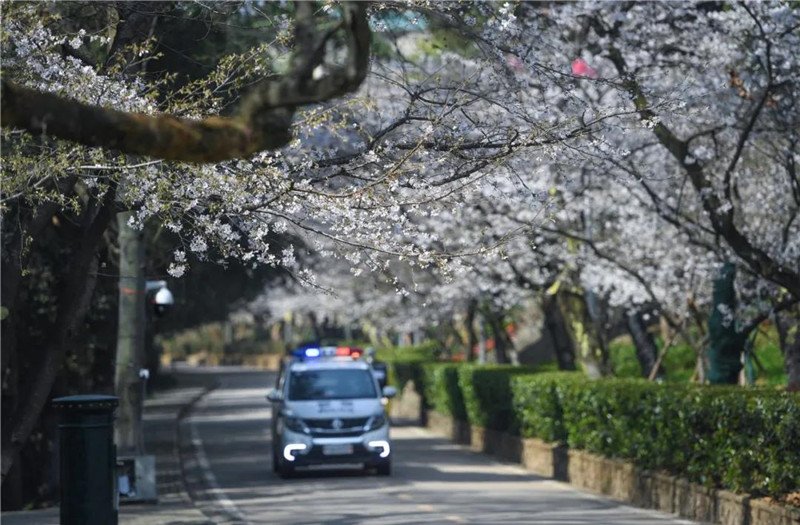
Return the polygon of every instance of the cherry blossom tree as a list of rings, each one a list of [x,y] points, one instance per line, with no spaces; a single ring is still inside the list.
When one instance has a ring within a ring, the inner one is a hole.
[[[130,63],[157,61],[158,41],[141,30],[159,9],[87,29],[50,23],[41,9],[26,3],[3,8],[3,65],[4,227],[22,223],[3,268],[3,306],[12,305],[25,267],[25,239],[35,238],[56,210],[72,210],[81,220],[86,256],[74,260],[69,273],[84,276],[65,297],[74,302],[91,293],[92,258],[113,209],[132,209],[134,227],[156,222],[181,237],[169,272],[177,278],[190,269],[191,258],[225,257],[286,268],[310,288],[352,284],[344,304],[360,306],[348,316],[377,317],[404,329],[451,318],[472,304],[490,304],[498,317],[526,298],[551,290],[578,300],[568,324],[588,337],[578,345],[583,364],[605,374],[601,306],[634,312],[655,305],[675,330],[689,338],[709,317],[712,278],[727,259],[738,265],[738,306],[729,319],[750,331],[771,314],[780,327],[791,386],[800,383],[800,338],[788,328],[797,324],[800,290],[800,182],[798,178],[798,8],[788,1],[752,4],[573,3],[417,3],[298,4],[290,11],[263,15],[276,24],[269,41],[226,57],[208,74],[178,83],[174,76],[133,73]],[[63,336],[81,316],[80,305],[64,302]],[[47,365],[37,400],[43,403],[57,367]],[[84,60],[96,48],[107,49],[97,64]],[[287,235],[302,241],[275,249]],[[320,264],[309,266],[305,251],[313,251]],[[13,442],[26,440],[24,424]]]
[[[80,224],[70,248],[75,251],[63,273],[68,284],[60,291],[51,336],[26,391],[14,393],[15,406],[4,404],[3,479],[36,422],[69,346],[76,344],[98,273],[95,254],[117,210],[139,208],[132,225],[141,227],[146,219],[162,211],[172,200],[160,201],[156,186],[164,187],[164,179],[190,177],[191,167],[126,156],[120,153],[154,155],[163,158],[205,162],[248,155],[266,148],[276,148],[290,140],[295,107],[326,100],[356,89],[366,73],[370,32],[366,24],[366,4],[342,4],[337,18],[323,27],[317,25],[312,3],[298,3],[292,27],[286,14],[272,13],[277,21],[274,41],[222,61],[209,77],[168,92],[175,75],[147,76],[144,64],[158,58],[155,29],[161,16],[175,6],[168,4],[129,3],[116,6],[84,7],[95,12],[70,20],[72,5],[3,4],[3,56],[2,109],[4,168],[3,203],[4,235],[3,284],[4,328],[20,322],[17,305],[29,271],[31,246],[57,214],[73,215],[68,219]],[[248,83],[255,84],[242,98],[236,116],[198,118],[219,111],[230,96]],[[3,373],[20,374],[13,335],[3,339]],[[264,70],[264,60],[286,57],[284,70]],[[237,235],[231,226],[218,224],[218,236],[229,241]],[[327,60],[339,41],[347,51],[344,60]],[[205,239],[194,235],[186,243],[199,252],[204,252]],[[196,202],[207,206],[206,195],[195,194]],[[210,180],[217,175],[213,167],[203,172]],[[76,27],[73,20],[83,20],[87,27]],[[264,247],[262,257],[275,257]],[[79,147],[76,143],[105,149]],[[292,49],[283,43],[294,40]]]
[[[390,200],[387,225],[376,212],[386,201],[369,201],[354,221],[329,221],[330,230],[347,234],[328,238],[340,247],[357,238],[374,249],[379,245],[358,231],[361,224],[381,233],[382,255],[412,257],[423,266],[440,260],[443,274],[451,277],[463,266],[502,268],[506,287],[549,265],[573,270],[557,278],[583,298],[600,297],[611,306],[634,311],[642,305],[656,305],[674,329],[700,348],[705,344],[687,329],[693,323],[702,332],[710,305],[711,281],[723,262],[732,258],[743,270],[737,284],[742,300],[735,319],[749,331],[768,315],[789,315],[797,297],[798,206],[796,164],[797,85],[789,79],[795,64],[797,9],[782,3],[755,6],[613,5],[585,3],[560,6],[522,5],[414,6],[421,14],[466,36],[474,47],[413,60],[414,47],[404,41],[405,59],[380,65],[386,70],[398,69],[401,74],[382,73],[382,79],[397,79],[383,115],[403,115],[367,139],[364,158],[384,161],[380,176],[400,176],[388,194],[370,193]],[[431,71],[435,65],[436,87],[413,82],[419,70]],[[463,191],[437,194],[438,180],[463,184]],[[429,93],[467,93],[471,98],[434,99]],[[357,176],[358,157],[347,157],[353,162],[338,177]],[[358,263],[379,270],[383,257],[377,255]],[[530,263],[524,262],[528,243],[538,250]],[[404,92],[410,94],[414,103],[401,114]],[[413,142],[393,139],[411,133],[423,139]],[[460,172],[446,169],[454,157],[463,167]],[[414,200],[414,189],[427,191],[426,201]],[[392,156],[398,147],[414,156]],[[400,289],[420,286],[417,278]],[[409,125],[411,119],[428,123],[422,126]],[[472,132],[483,140],[464,139]],[[787,369],[794,353],[787,350]]]
[[[582,131],[583,142],[559,143],[556,166],[580,183],[572,187],[554,186],[566,194],[557,227],[541,227],[579,242],[580,278],[584,285],[607,294],[613,303],[655,301],[672,315],[676,324],[708,306],[711,279],[725,259],[735,259],[748,275],[737,284],[747,300],[741,303],[740,322],[752,329],[768,312],[791,306],[797,298],[797,191],[795,136],[797,127],[796,84],[790,80],[795,63],[797,8],[785,3],[695,7],[652,4],[604,6],[588,3],[551,7],[523,4],[511,16],[507,4],[496,11],[506,31],[477,35],[505,56],[529,91],[545,84],[554,113],[549,120],[596,119],[597,125]],[[452,12],[447,14],[454,26],[465,22]],[[782,289],[792,295],[786,300],[781,299]]]

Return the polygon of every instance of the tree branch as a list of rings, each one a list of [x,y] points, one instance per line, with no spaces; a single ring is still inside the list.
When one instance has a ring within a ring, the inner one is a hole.
[[[85,104],[22,86],[3,79],[0,92],[3,127],[24,129],[35,135],[47,135],[83,144],[164,159],[191,162],[214,162],[247,157],[259,151],[280,148],[291,140],[291,124],[295,108],[302,105],[323,102],[356,90],[366,77],[369,61],[370,30],[367,21],[367,3],[344,2],[341,6],[348,53],[347,62],[319,78],[312,78],[312,72],[323,62],[324,53],[315,51],[306,56],[307,49],[321,49],[308,22],[308,9],[298,4],[301,23],[297,25],[293,70],[283,77],[263,81],[244,97],[239,110],[233,118],[211,117],[201,121],[162,115],[152,116],[126,112]]]
[[[680,139],[663,122],[658,122],[653,128],[653,132],[660,142],[678,162],[688,175],[698,195],[716,233],[721,236],[740,258],[762,277],[786,288],[794,295],[800,297],[800,275],[782,266],[761,249],[753,245],[735,225],[732,203],[725,207],[715,192],[712,184],[700,163],[689,154],[688,143]],[[657,116],[650,106],[639,83],[628,71],[624,60],[618,49],[611,47],[609,57],[622,78],[624,87],[631,98],[642,120],[657,120]]]
[[[773,315],[789,308],[800,302],[800,297],[790,297],[787,299],[780,302],[767,311],[760,314],[755,317],[746,325],[740,330],[741,334],[746,337],[764,321]]]

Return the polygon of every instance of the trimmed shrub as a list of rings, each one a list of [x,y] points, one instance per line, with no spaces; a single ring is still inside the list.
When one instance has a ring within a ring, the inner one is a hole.
[[[570,381],[585,381],[585,375],[580,372],[553,372],[512,378],[511,385],[514,408],[518,415],[520,426],[520,435],[524,437],[535,437],[548,442],[567,443],[567,434],[564,425],[562,397],[564,392],[562,385],[566,385]]]
[[[441,353],[441,348],[439,344],[435,342],[429,342],[422,344],[413,346],[397,347],[386,347],[378,349],[376,355],[377,360],[387,362],[430,362],[435,361],[435,357],[437,353]]]
[[[581,372],[556,372],[534,373],[536,369],[508,366],[398,361],[391,364],[393,383],[401,387],[406,380],[413,379],[428,408],[476,426],[564,444],[608,457],[627,459],[645,470],[664,470],[707,486],[776,497],[800,489],[800,395],[764,388],[716,387],[654,383],[641,379],[604,379],[590,382]]]
[[[467,421],[471,424],[485,428],[517,434],[519,429],[519,423],[516,411],[514,407],[510,382],[512,378],[518,375],[528,375],[536,372],[534,368],[506,365],[477,365],[471,364],[458,367],[458,382],[462,395],[467,417]]]
[[[449,415],[455,419],[462,421],[467,421],[467,415],[463,397],[458,378],[458,370],[461,365],[452,363],[427,363],[422,366],[422,380],[424,387],[424,398],[428,406],[438,412]]]
[[[515,377],[511,386],[522,435],[557,442],[605,456],[629,459],[642,468],[666,470],[705,485],[762,495],[779,496],[800,488],[800,396],[769,389],[744,389],[736,387],[704,387],[689,385],[661,385],[635,379],[609,379],[589,381],[575,374],[563,373]]]
[[[433,361],[433,357],[438,348],[436,343],[427,343],[422,345],[407,347],[390,347],[379,350],[376,359],[387,364],[388,384],[394,386],[401,392],[408,381],[413,381],[415,391],[424,399],[425,395],[422,365]]]

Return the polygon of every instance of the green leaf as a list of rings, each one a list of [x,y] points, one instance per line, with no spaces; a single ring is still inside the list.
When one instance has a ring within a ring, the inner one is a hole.
[[[557,280],[546,290],[546,294],[551,296],[555,295],[558,291],[560,287],[561,283],[561,279]]]

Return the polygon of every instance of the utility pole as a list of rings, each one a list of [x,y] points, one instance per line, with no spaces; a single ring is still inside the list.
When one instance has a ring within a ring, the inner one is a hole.
[[[115,441],[120,455],[141,456],[142,431],[140,414],[144,403],[139,372],[144,366],[145,306],[144,247],[143,232],[132,229],[127,223],[133,216],[133,212],[127,211],[117,214],[119,247],[120,251],[119,306],[115,383],[115,389],[119,398],[118,418],[115,433]]]

